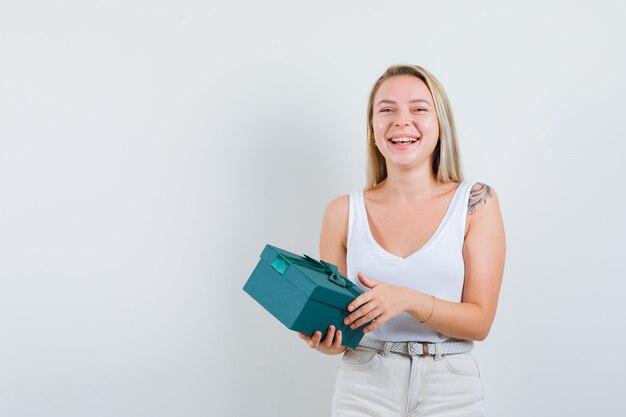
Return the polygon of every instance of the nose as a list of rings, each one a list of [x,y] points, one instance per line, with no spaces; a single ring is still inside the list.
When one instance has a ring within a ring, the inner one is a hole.
[[[411,124],[411,120],[409,116],[406,111],[402,110],[401,110],[396,114],[396,119],[394,125],[401,128],[408,126]]]
[[[400,127],[405,127],[410,125],[410,123],[408,120],[404,119],[403,119],[396,120],[395,125],[395,126]]]

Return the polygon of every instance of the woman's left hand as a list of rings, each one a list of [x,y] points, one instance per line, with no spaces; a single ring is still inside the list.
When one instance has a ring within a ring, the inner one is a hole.
[[[358,276],[360,282],[371,290],[357,297],[349,304],[348,309],[352,313],[344,319],[344,324],[350,324],[351,328],[355,329],[375,319],[377,319],[363,330],[367,333],[379,327],[387,321],[405,311],[411,300],[412,290],[408,288],[395,286],[383,283],[366,277],[359,271]]]

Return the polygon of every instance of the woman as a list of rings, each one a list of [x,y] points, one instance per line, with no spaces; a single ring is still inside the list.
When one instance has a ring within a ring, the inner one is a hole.
[[[364,325],[365,336],[355,351],[341,346],[341,333],[332,326],[310,336],[299,334],[312,348],[327,354],[344,353],[333,399],[333,416],[483,416],[483,389],[476,363],[470,352],[473,341],[486,339],[494,319],[503,272],[505,253],[504,229],[497,196],[491,187],[475,181],[463,181],[453,118],[448,99],[442,87],[432,74],[417,66],[391,66],[373,86],[368,103],[368,183],[366,189],[337,198],[327,206],[320,241],[320,257],[338,266],[339,270],[366,291],[349,305],[345,323],[354,328]]]

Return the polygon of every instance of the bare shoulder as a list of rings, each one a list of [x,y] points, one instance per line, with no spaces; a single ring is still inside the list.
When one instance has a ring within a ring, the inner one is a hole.
[[[320,235],[320,258],[326,261],[338,266],[340,273],[346,275],[346,255],[348,228],[349,206],[349,195],[344,195],[334,199],[327,205]]]
[[[468,209],[467,213],[468,221],[468,231],[479,226],[484,228],[484,225],[496,225],[502,223],[502,219],[499,200],[498,196],[494,188],[484,183],[476,182],[471,189],[468,201]]]
[[[347,235],[349,208],[349,195],[342,195],[332,200],[327,206],[325,211],[323,224],[322,233],[326,234],[330,234],[334,236],[340,235],[343,241]]]
[[[479,209],[481,205],[489,206],[499,205],[497,195],[494,189],[490,186],[486,184],[480,182],[476,182],[471,189],[470,194],[468,201],[468,213],[472,215],[476,214]]]
[[[349,210],[349,195],[348,194],[337,197],[328,203],[325,215],[333,217],[345,217],[347,218]]]

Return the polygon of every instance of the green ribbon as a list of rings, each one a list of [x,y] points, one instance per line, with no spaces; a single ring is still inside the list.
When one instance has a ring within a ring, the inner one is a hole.
[[[304,253],[304,258],[310,262],[321,268],[324,272],[329,274],[328,279],[336,284],[345,288],[348,288],[354,286],[354,283],[338,272],[338,268],[333,264],[326,262],[322,260],[319,261],[305,254]]]
[[[312,267],[318,271],[323,273],[328,274],[328,280],[342,287],[349,289],[355,285],[354,283],[338,272],[338,268],[333,264],[323,261],[319,261],[305,254],[304,259],[283,254],[278,254],[276,258],[272,261],[272,267],[283,275],[289,264],[294,264],[310,268]]]

